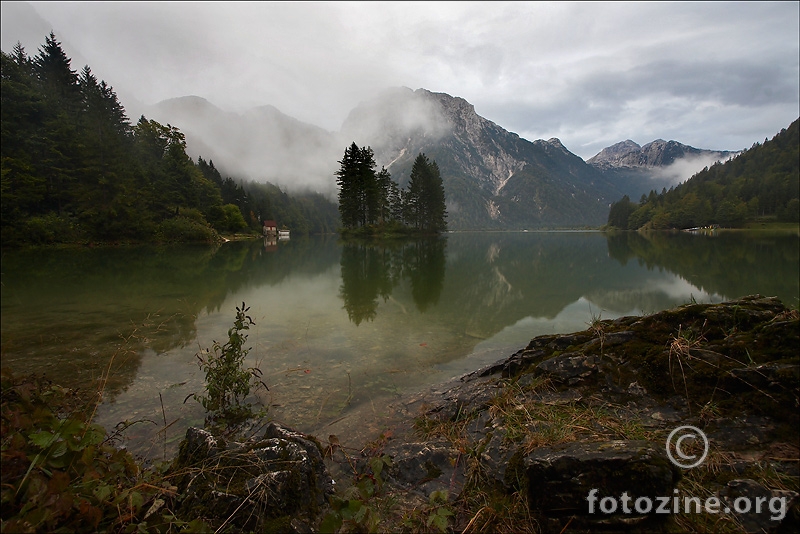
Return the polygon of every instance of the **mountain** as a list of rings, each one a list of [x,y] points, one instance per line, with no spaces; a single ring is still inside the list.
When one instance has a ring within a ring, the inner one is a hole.
[[[353,109],[339,132],[331,132],[297,120],[268,105],[241,114],[224,111],[201,97],[187,96],[145,106],[123,93],[119,93],[134,123],[140,114],[156,121],[178,127],[186,135],[188,155],[210,160],[225,174],[247,180],[272,182],[292,191],[312,190],[334,199],[337,193],[333,176],[345,147],[354,141],[374,147],[378,164],[385,165],[402,185],[407,180],[412,161],[420,151],[436,160],[442,172],[448,200],[449,226],[453,229],[499,229],[594,225],[605,223],[610,203],[625,194],[632,198],[682,182],[704,167],[729,157],[732,153],[701,150],[672,141],[657,140],[642,147],[630,140],[608,147],[586,162],[566,149],[558,139],[528,141],[475,113],[474,107],[464,99],[423,89],[393,88]],[[10,34],[22,35],[30,54],[50,27],[27,3],[3,2],[3,50],[11,50]],[[66,42],[64,46],[79,66],[86,62]]]
[[[394,88],[353,109],[341,128],[342,137],[373,148],[378,166],[384,166],[402,186],[407,182],[414,158],[421,152],[437,162],[443,178],[448,204],[448,226],[452,229],[512,229],[598,225],[604,222],[610,202],[621,195],[621,190],[599,171],[565,148],[558,139],[528,141],[477,114],[471,104],[464,99],[422,89]]]
[[[311,190],[335,199],[336,193],[333,178],[337,160],[341,158],[340,143],[336,141],[336,135],[321,128],[300,121],[282,113],[273,106],[262,106],[241,114],[224,111],[201,97],[188,96],[166,100],[144,109],[146,118],[178,127],[186,137],[188,154],[195,160],[200,156],[213,162],[223,174],[260,182],[268,181],[296,191]]]
[[[610,204],[624,195],[636,199],[654,189],[669,188],[730,153],[696,149],[676,142],[657,140],[642,147],[630,140],[608,147],[587,162],[571,152],[557,139],[528,141],[477,114],[473,106],[465,99],[422,89],[390,88],[353,109],[338,132],[330,132],[297,120],[268,105],[240,114],[224,111],[196,95],[164,101],[145,109],[146,117],[179,127],[187,139],[187,153],[211,161],[226,174],[248,180],[269,181],[291,190],[308,189],[336,198],[335,173],[345,148],[352,143],[373,148],[378,167],[384,166],[401,186],[406,185],[414,158],[421,152],[438,163],[446,191],[449,229],[458,230],[481,229],[525,229],[561,227],[598,226],[606,222]]]
[[[603,149],[600,153],[586,161],[599,169],[624,168],[652,168],[669,166],[682,159],[689,158],[695,159],[703,157],[710,157],[719,160],[728,159],[736,153],[728,151],[715,151],[699,149],[673,141],[666,141],[659,139],[642,146],[630,140],[624,141]]]
[[[738,227],[749,221],[771,221],[798,222],[800,215],[800,118],[761,145],[756,143],[749,149],[722,163],[716,163],[702,170],[683,183],[661,194],[652,194],[638,204],[625,199],[612,203],[607,224],[616,228],[634,230],[644,227],[659,229],[673,228],[682,229],[713,225],[728,227]]]
[[[637,199],[643,194],[647,194],[652,190],[660,191],[664,188],[669,188],[684,181],[696,172],[719,161],[725,161],[739,152],[698,149],[673,140],[667,141],[659,139],[641,146],[631,140],[622,141],[606,148],[586,162],[600,171],[610,180],[626,191],[631,198]]]

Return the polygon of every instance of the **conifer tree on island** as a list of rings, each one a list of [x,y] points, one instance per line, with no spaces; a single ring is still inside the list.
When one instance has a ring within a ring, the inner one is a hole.
[[[384,167],[377,173],[373,150],[369,147],[359,147],[354,141],[345,151],[338,170],[335,174],[339,191],[339,208],[342,230],[345,234],[354,232],[367,234],[388,229],[408,233],[438,234],[446,229],[445,193],[438,165],[420,153],[414,162],[407,190],[402,190]]]
[[[430,161],[424,154],[420,153],[413,164],[409,184],[408,201],[411,220],[406,222],[418,230],[428,233],[438,233],[446,229],[446,223],[445,194],[438,166],[435,161]]]

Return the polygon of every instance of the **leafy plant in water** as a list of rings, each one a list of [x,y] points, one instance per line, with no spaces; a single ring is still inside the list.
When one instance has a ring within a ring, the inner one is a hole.
[[[234,423],[245,419],[252,415],[251,404],[244,402],[251,390],[251,379],[268,389],[265,383],[260,380],[261,372],[258,368],[244,368],[244,361],[251,348],[244,348],[248,336],[242,332],[248,330],[250,326],[256,324],[247,313],[250,309],[243,301],[241,308],[236,307],[236,317],[233,327],[228,330],[228,340],[224,345],[214,340],[213,351],[207,350],[196,355],[206,376],[206,395],[191,394],[191,397],[200,402],[209,414],[208,420],[223,420],[229,423]]]

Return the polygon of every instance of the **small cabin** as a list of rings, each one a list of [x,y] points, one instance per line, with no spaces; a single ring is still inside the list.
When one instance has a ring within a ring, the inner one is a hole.
[[[263,220],[263,236],[277,236],[277,224],[275,220]]]

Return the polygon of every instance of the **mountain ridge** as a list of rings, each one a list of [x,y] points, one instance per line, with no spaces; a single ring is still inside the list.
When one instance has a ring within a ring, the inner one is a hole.
[[[683,144],[673,140],[668,141],[657,139],[641,146],[629,139],[605,148],[586,162],[601,169],[625,167],[635,168],[640,167],[650,168],[671,165],[677,160],[689,157],[707,156],[722,159],[726,159],[738,153],[733,151],[719,151],[700,149]]]
[[[390,87],[352,109],[336,133],[298,120],[267,104],[244,113],[225,112],[202,97],[190,96],[165,100],[147,109],[152,118],[178,126],[187,137],[187,150],[192,156],[213,159],[218,167],[239,178],[277,183],[294,188],[309,188],[335,199],[336,191],[333,176],[344,148],[353,142],[373,148],[378,166],[385,166],[400,185],[406,184],[413,159],[422,151],[440,165],[447,195],[451,230],[600,226],[606,219],[610,203],[626,194],[633,198],[680,182],[702,168],[677,170],[686,176],[661,172],[688,157],[724,157],[734,152],[698,149],[673,141],[655,140],[641,147],[629,139],[611,146],[586,161],[568,150],[558,138],[528,140],[477,114],[473,105],[464,98],[422,88]]]

